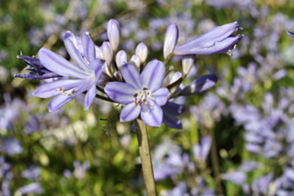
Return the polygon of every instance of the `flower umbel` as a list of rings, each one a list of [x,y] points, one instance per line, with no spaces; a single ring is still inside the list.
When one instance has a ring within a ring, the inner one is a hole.
[[[132,63],[127,63],[122,66],[121,71],[123,77],[126,83],[118,82],[113,82],[106,84],[105,91],[110,98],[118,103],[126,104],[122,110],[120,116],[121,121],[131,121],[137,118],[141,114],[142,119],[145,124],[150,126],[157,127],[161,125],[163,117],[163,112],[160,106],[162,106],[166,104],[169,94],[168,88],[161,87],[165,74],[165,69],[164,65],[161,61],[155,60],[150,61],[140,75],[136,67]]]

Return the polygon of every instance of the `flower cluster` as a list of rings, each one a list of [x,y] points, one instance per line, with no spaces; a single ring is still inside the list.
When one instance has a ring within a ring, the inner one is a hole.
[[[147,63],[148,53],[148,48],[144,43],[140,43],[136,48],[136,53],[129,59],[127,53],[123,50],[118,51],[121,34],[120,24],[113,19],[108,22],[107,29],[108,41],[103,42],[101,47],[95,45],[87,31],[81,38],[75,36],[69,31],[65,33],[63,41],[70,56],[75,64],[72,63],[43,47],[38,53],[39,59],[33,57],[19,56],[27,65],[26,70],[30,71],[15,76],[30,79],[46,79],[46,83],[41,85],[34,91],[33,95],[42,98],[47,98],[54,97],[47,106],[50,112],[56,110],[80,94],[86,92],[84,108],[85,110],[89,109],[92,102],[95,97],[108,101],[122,104],[123,108],[120,115],[120,120],[128,122],[134,120],[140,116],[146,125],[157,127],[164,122],[169,126],[173,128],[182,128],[181,122],[174,117],[180,115],[184,112],[184,107],[173,102],[174,98],[200,93],[214,86],[217,81],[216,75],[210,74],[200,77],[184,88],[181,83],[188,74],[193,64],[196,54],[231,53],[231,51],[244,35],[232,35],[240,28],[237,22],[230,23],[216,28],[202,35],[197,38],[177,47],[177,43],[179,32],[177,25],[173,23],[167,29],[163,46],[164,62],[154,59]],[[173,66],[168,66],[169,61],[173,55],[179,55],[182,59],[182,72],[174,73],[174,78],[168,86],[163,85],[164,78],[173,70]],[[104,96],[97,94],[97,90],[104,94]]]

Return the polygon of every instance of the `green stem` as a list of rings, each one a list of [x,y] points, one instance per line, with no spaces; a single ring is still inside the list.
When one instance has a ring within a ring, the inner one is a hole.
[[[211,152],[211,156],[212,164],[213,168],[214,178],[216,185],[218,195],[222,195],[222,191],[220,175],[219,168],[218,159],[216,143],[215,138],[213,127],[212,129],[210,126],[209,131],[210,136],[211,134],[212,139]]]
[[[152,164],[151,157],[148,140],[147,128],[143,121],[140,119],[136,119],[135,121],[136,123],[137,135],[139,147],[139,152],[140,154],[142,167],[145,184],[147,195],[148,196],[156,196],[156,190]]]

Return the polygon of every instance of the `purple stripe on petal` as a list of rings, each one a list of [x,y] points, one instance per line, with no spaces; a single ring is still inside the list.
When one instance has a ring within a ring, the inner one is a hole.
[[[152,99],[160,106],[162,106],[166,104],[167,102],[167,101],[169,94],[170,94],[168,89],[163,87],[161,88],[160,88],[151,94],[151,99]]]
[[[104,89],[107,95],[113,100],[118,103],[125,104],[127,104],[135,101],[135,98],[133,97],[137,92],[137,91],[134,87],[129,84],[118,82],[111,82],[106,85]]]
[[[40,86],[34,91],[33,95],[40,98],[49,98],[57,95],[61,92],[56,90],[59,89],[60,91],[62,87],[65,88],[65,92],[66,90],[78,88],[83,84],[84,84],[84,80],[76,79],[67,79],[63,80],[59,80],[54,82],[46,83]]]
[[[70,56],[77,65],[82,69],[86,71],[90,71],[90,67],[89,67],[87,62],[85,60],[80,53],[78,48],[78,44],[75,36],[69,31],[67,31],[64,36],[64,38],[63,40],[66,47],[67,51],[68,52]],[[84,49],[84,55],[86,52],[84,47]],[[83,43],[83,40],[82,41]]]
[[[133,64],[129,63],[125,63],[121,68],[121,72],[123,77],[126,82],[126,83],[131,85],[138,90],[140,90],[142,89],[141,82],[140,74],[136,67]]]
[[[49,112],[53,112],[55,111],[71,100],[76,96],[66,96],[62,94],[61,94],[57,96],[50,101],[48,105]]]
[[[83,34],[82,38],[82,42],[84,51],[84,56],[85,54],[86,60],[87,58],[89,62],[93,61],[95,58],[95,45],[90,36],[89,32],[87,32]]]
[[[155,101],[151,100],[149,100],[148,104],[144,105],[142,108],[141,113],[141,117],[143,121],[146,125],[154,127],[158,127],[162,125],[161,124],[163,119],[163,112],[161,108]]]
[[[135,105],[134,103],[129,103],[131,104],[128,104],[121,110],[120,119],[121,122],[127,122],[131,121],[135,119],[139,116],[141,109],[139,104]]]
[[[155,91],[161,87],[165,74],[165,67],[163,63],[164,62],[159,61],[155,59],[155,60],[150,61],[146,66],[141,74],[142,87],[144,88],[144,87],[148,88],[151,92]]]
[[[92,86],[88,91],[85,97],[84,110],[89,110],[90,106],[96,95],[96,87],[97,86],[93,85]]]
[[[175,117],[166,113],[164,113],[163,119],[163,123],[169,127],[175,129],[182,129],[182,123],[180,119],[178,119]]]
[[[62,76],[69,77],[85,78],[88,77],[88,74],[83,71],[76,66],[71,63],[62,57],[45,48],[41,48],[38,53],[39,58],[42,64],[49,70]]]

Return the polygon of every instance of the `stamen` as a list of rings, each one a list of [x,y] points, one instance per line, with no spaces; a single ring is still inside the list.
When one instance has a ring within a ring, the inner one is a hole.
[[[138,94],[136,92],[133,96],[134,98],[138,96]]]
[[[72,96],[74,96],[75,89],[73,89],[71,93]]]
[[[60,88],[57,88],[56,91],[60,91]]]
[[[61,88],[62,92],[60,93],[64,94],[65,90],[65,88],[63,87]]]
[[[147,94],[146,90],[144,90],[145,92],[144,91],[145,96],[145,100],[147,100]]]
[[[230,50],[228,50],[227,55],[232,56],[232,51]]]
[[[148,88],[144,87],[143,90],[148,90]]]
[[[145,100],[147,99],[144,99],[144,103],[146,104],[149,103]]]
[[[236,43],[233,48],[234,49],[236,49],[237,45]]]
[[[65,91],[64,95],[67,97],[68,97],[68,95]]]

